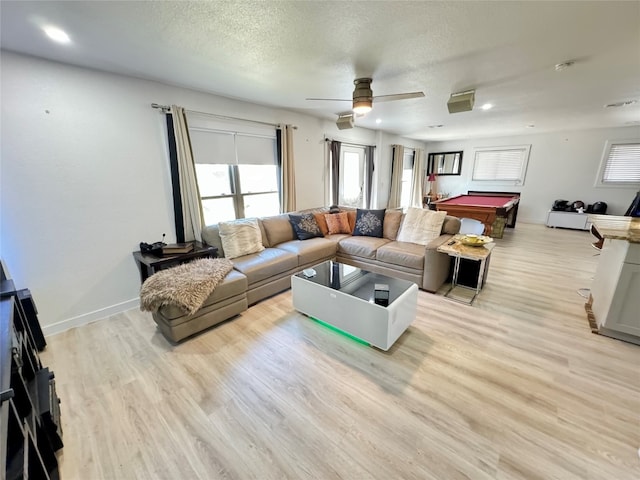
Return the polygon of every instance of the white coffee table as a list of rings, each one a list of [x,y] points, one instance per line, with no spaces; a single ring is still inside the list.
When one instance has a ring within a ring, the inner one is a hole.
[[[292,295],[294,308],[304,314],[334,327],[385,351],[389,349],[414,320],[416,315],[418,286],[411,282],[370,272],[348,265],[328,261],[312,267],[316,273],[313,277],[306,277],[302,272],[292,276]],[[389,285],[389,302],[387,306],[377,305],[374,300],[374,287],[377,284]]]

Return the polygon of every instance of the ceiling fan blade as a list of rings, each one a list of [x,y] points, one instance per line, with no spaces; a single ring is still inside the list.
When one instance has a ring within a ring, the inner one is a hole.
[[[346,101],[350,102],[353,100],[351,99],[343,99],[325,98],[307,98],[304,100],[317,101]]]
[[[408,93],[394,94],[389,95],[373,96],[374,102],[382,102],[400,100],[418,98],[424,97],[426,95],[422,92],[412,92]]]

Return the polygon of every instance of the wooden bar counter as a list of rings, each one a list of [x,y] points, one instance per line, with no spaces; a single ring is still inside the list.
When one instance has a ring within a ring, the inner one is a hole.
[[[593,328],[601,334],[640,345],[640,218],[603,215],[589,215],[589,219],[604,240],[596,272],[591,288],[591,296],[585,307]]]

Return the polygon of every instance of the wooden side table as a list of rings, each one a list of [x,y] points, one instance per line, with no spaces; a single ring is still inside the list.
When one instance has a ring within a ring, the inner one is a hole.
[[[450,241],[437,248],[438,252],[445,253],[454,258],[454,266],[453,277],[450,289],[445,294],[445,296],[452,299],[463,303],[472,304],[476,297],[480,292],[486,279],[491,252],[495,246],[494,242],[489,243],[482,246],[468,246],[461,243],[460,239],[465,235],[457,234]],[[466,286],[458,283],[461,261],[463,259],[479,262],[478,276],[475,288]],[[455,297],[451,295],[456,287],[473,290],[473,295],[470,300],[466,300]]]
[[[177,265],[198,258],[216,258],[218,255],[218,248],[205,245],[200,242],[185,242],[194,244],[194,248],[190,253],[158,256],[149,254],[138,251],[133,252],[133,256],[139,269],[142,283],[152,274],[161,269]]]

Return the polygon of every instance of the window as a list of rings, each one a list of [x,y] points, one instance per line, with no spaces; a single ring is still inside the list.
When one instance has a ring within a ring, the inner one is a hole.
[[[241,218],[275,215],[280,211],[276,146],[275,134],[265,135],[223,131],[192,127],[190,133],[197,178],[206,225]]]
[[[530,149],[530,145],[513,146],[482,148],[476,148],[475,153],[472,181],[492,181],[499,184],[520,185],[524,184],[525,177]]]
[[[339,204],[345,206],[364,207],[365,162],[365,147],[349,146],[343,144],[340,153]]]
[[[596,186],[613,186],[636,187],[640,182],[640,141],[636,140],[627,140],[625,141],[610,141],[606,142],[605,148],[596,183]]]
[[[413,172],[414,154],[415,154],[414,150],[405,150],[403,158],[403,165],[401,181],[401,207],[406,208],[410,206],[411,202],[412,178]]]

